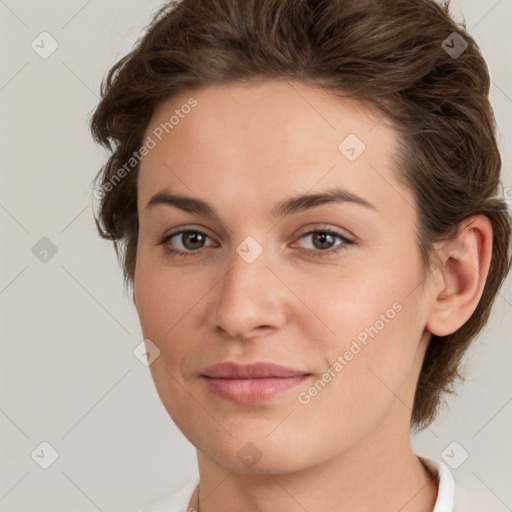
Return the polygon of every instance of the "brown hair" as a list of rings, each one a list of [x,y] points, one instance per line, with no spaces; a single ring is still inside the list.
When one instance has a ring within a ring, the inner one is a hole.
[[[381,113],[396,128],[401,148],[397,157],[397,178],[415,193],[418,225],[417,240],[426,271],[431,271],[435,243],[451,240],[466,217],[482,214],[488,217],[494,230],[491,267],[479,304],[470,319],[454,333],[444,337],[432,336],[418,382],[412,414],[412,427],[423,429],[435,419],[443,392],[453,392],[453,382],[459,377],[461,357],[488,320],[492,304],[511,266],[510,245],[511,221],[505,201],[499,197],[501,160],[495,137],[495,119],[488,97],[490,82],[487,66],[474,39],[452,19],[447,3],[441,5],[431,0],[185,0],[172,2],[160,9],[133,50],[110,69],[101,86],[102,98],[91,119],[91,129],[95,140],[110,150],[111,156],[96,178],[102,191],[97,227],[102,237],[112,240],[123,266],[126,285],[133,284],[138,233],[137,192],[137,161],[127,170],[126,163],[138,149],[156,105],[179,92],[210,83],[248,82],[265,78],[299,81],[362,101]]]

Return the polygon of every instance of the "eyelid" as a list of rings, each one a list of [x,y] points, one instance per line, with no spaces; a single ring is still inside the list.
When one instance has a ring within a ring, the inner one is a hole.
[[[167,240],[171,237],[186,232],[198,232],[203,234],[207,236],[211,239],[213,238],[211,231],[207,228],[203,226],[197,225],[185,225],[170,230],[161,236],[161,240]],[[158,242],[157,245],[160,243],[162,242]]]
[[[297,235],[294,235],[294,239],[299,239],[304,236],[311,233],[320,231],[323,232],[327,232],[331,231],[336,233],[336,235],[341,237],[348,241],[353,242],[357,241],[357,237],[345,229],[329,224],[321,223],[317,223],[300,229]]]

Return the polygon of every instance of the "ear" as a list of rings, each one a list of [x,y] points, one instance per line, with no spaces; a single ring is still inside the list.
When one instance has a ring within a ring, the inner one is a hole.
[[[438,253],[440,260],[440,265],[436,269],[431,292],[430,307],[426,328],[432,335],[443,336],[451,334],[461,327],[470,317],[476,309],[482,294],[489,270],[492,254],[492,245],[493,237],[492,226],[487,216],[480,215],[466,218],[461,224],[455,238],[443,244]]]

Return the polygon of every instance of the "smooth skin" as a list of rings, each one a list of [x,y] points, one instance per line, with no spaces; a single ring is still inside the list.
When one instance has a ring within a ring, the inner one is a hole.
[[[174,422],[197,449],[200,482],[200,512],[226,511],[235,512],[371,511],[432,512],[437,494],[437,482],[411,450],[410,419],[416,383],[431,334],[443,336],[454,332],[472,315],[481,296],[489,268],[492,244],[492,228],[486,216],[467,218],[454,242],[438,248],[439,262],[430,275],[425,272],[416,241],[415,195],[395,181],[393,157],[398,143],[393,128],[366,106],[305,84],[265,80],[248,85],[216,84],[187,91],[158,105],[147,128],[146,137],[193,96],[199,102],[142,160],[138,182],[139,236],[133,294],[143,332],[162,352],[150,367],[159,396]],[[211,393],[200,374],[209,366],[223,361],[276,363],[311,373],[303,385],[256,405],[231,402]],[[332,380],[305,405],[298,402],[298,393],[309,389],[364,330],[376,322],[396,302],[402,308]],[[374,209],[352,202],[325,203],[280,217],[272,216],[276,203],[304,194],[319,194],[338,186],[370,202]],[[215,218],[160,202],[148,207],[149,200],[161,191],[201,199],[215,211]],[[337,148],[349,134],[355,134],[367,148],[352,162]],[[241,257],[236,249],[250,235],[263,251],[251,264]],[[250,468],[238,454],[243,447],[261,458]],[[336,230],[343,238],[317,236],[311,231]],[[191,235],[171,235],[182,230],[197,231]],[[186,256],[171,253],[165,248],[187,252]]]

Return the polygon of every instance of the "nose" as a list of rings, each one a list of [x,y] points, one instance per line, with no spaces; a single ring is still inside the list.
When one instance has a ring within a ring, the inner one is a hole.
[[[238,339],[244,338],[249,339],[261,334],[266,331],[270,332],[281,329],[287,320],[287,303],[290,299],[290,293],[283,284],[276,276],[276,270],[270,268],[269,253],[265,250],[253,261],[244,257],[243,251],[239,253],[233,250],[226,262],[226,272],[215,288],[216,292],[210,313],[212,322],[215,330],[227,338]]]

